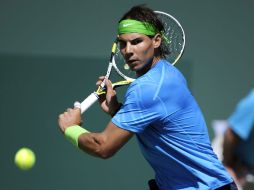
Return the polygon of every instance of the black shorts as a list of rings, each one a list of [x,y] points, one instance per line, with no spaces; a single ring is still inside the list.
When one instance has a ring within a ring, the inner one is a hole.
[[[148,181],[148,183],[150,190],[159,190],[159,189],[156,183],[155,179],[152,179]]]
[[[214,190],[238,190],[237,187],[233,181],[232,183],[228,184]],[[159,190],[158,186],[157,185],[155,180],[153,179],[149,180],[148,182],[150,190]]]
[[[231,183],[216,189],[217,190],[238,190],[238,189],[235,183],[233,182]]]

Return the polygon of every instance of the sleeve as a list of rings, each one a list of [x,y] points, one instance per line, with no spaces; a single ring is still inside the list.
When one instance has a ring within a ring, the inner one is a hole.
[[[230,127],[241,139],[246,140],[248,139],[254,125],[254,91],[252,91],[252,93],[248,96],[240,101],[232,115],[230,116],[228,120],[230,125]]]

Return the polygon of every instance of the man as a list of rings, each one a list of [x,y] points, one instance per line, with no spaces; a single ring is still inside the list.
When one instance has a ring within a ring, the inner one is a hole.
[[[250,93],[239,102],[235,110],[229,118],[227,122],[227,126],[226,130],[224,134],[223,153],[223,164],[224,164],[239,187],[239,189],[244,187],[248,179],[247,177],[254,173],[254,154],[253,150],[254,144],[254,129],[253,131],[254,125],[254,88]]]
[[[126,93],[123,105],[117,101],[116,92],[112,87],[111,82],[105,78],[107,92],[105,97],[100,97],[100,101],[102,109],[113,117],[105,129],[100,133],[92,133],[80,127],[81,118],[79,109],[69,109],[64,113],[59,116],[59,124],[60,128],[71,141],[84,151],[92,155],[107,158],[113,155],[135,134],[137,137],[142,153],[155,171],[155,180],[151,180],[149,183],[151,189],[169,190],[184,189],[188,190],[195,189],[209,190],[220,189],[234,189],[233,181],[215,155],[211,148],[206,126],[201,112],[195,100],[188,89],[185,79],[180,72],[163,58],[169,53],[165,46],[165,41],[163,38],[163,26],[151,9],[143,6],[136,6],[126,13],[119,22],[118,31],[118,40],[120,44],[120,50],[131,70],[135,71],[138,77],[129,87]],[[102,76],[96,85],[99,85],[104,78]]]

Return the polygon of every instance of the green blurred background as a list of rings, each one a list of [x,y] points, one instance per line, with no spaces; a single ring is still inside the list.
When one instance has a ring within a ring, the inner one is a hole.
[[[43,0],[0,0],[0,127],[1,131],[0,146],[0,190],[51,190],[56,189],[67,190],[71,189],[108,190],[114,190],[147,189],[146,181],[153,177],[153,172],[140,154],[135,137],[111,159],[105,160],[94,158],[80,151],[67,142],[57,127],[57,119],[59,114],[72,105],[75,100],[81,100],[94,90],[97,77],[104,74],[112,41],[116,34],[116,24],[119,18],[133,5],[145,3],[154,9],[171,13],[181,22],[185,30],[187,42],[185,53],[177,67],[185,74],[191,89],[205,115],[211,138],[213,137],[211,122],[215,119],[226,119],[234,108],[239,99],[246,95],[253,86],[253,79],[252,46],[254,39],[253,13],[254,2],[250,0],[241,1],[237,0],[228,1],[214,0],[149,0],[145,1],[135,0],[121,1],[111,0],[105,1],[57,0],[53,1]],[[22,146],[28,146],[36,152],[37,162],[33,169],[25,172],[18,170],[14,164],[14,154]],[[93,132],[102,130],[110,118],[104,114],[96,103],[84,116],[85,127]]]

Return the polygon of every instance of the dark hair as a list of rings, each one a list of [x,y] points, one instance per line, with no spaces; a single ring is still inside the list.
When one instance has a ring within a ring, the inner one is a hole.
[[[119,22],[126,19],[130,19],[137,20],[142,22],[146,22],[153,25],[158,31],[159,32],[164,32],[164,28],[163,24],[157,16],[155,12],[151,9],[147,7],[144,5],[139,5],[132,7],[129,11],[125,13],[121,19],[120,18]],[[169,49],[165,41],[162,38],[162,42],[161,44],[158,48],[158,53],[162,58],[166,58],[166,56],[170,53],[169,50]],[[151,37],[155,37],[153,36],[148,36]]]

